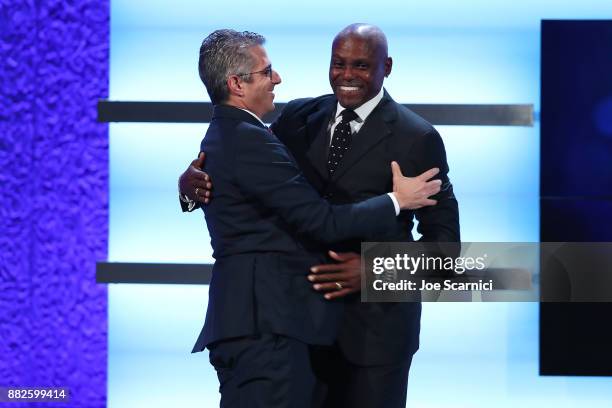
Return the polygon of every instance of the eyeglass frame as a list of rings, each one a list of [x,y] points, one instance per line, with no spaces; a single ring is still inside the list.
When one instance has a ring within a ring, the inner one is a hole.
[[[271,81],[272,79],[273,72],[272,65],[273,64],[269,64],[267,67],[262,70],[248,73],[235,74],[238,76],[245,76],[255,74],[265,74]]]

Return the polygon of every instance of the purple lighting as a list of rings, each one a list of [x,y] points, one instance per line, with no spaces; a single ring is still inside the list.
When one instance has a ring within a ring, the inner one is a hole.
[[[0,23],[2,30],[0,48],[0,152],[0,386],[68,387],[71,394],[69,404],[53,403],[53,407],[104,407],[106,400],[106,301],[106,289],[95,284],[95,261],[106,259],[108,227],[108,126],[96,122],[96,102],[108,95],[109,4],[108,0],[52,1],[1,0],[0,5]],[[48,406],[42,403],[27,406]]]

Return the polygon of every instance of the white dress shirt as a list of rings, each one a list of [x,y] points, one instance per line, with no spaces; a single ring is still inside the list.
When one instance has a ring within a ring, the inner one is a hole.
[[[361,128],[369,115],[380,102],[384,95],[384,91],[382,87],[380,92],[374,97],[358,107],[354,109],[354,110],[358,117],[355,119],[349,122],[352,134],[357,133]],[[337,105],[335,118],[329,130],[330,137],[329,144],[331,146],[333,135],[335,129],[342,119],[342,112],[347,108],[343,107],[338,101]],[[399,202],[393,193],[387,193],[393,202],[396,214],[399,215],[400,211]]]
[[[380,92],[374,97],[355,109],[354,110],[359,117],[349,123],[353,134],[357,133],[361,128],[369,115],[380,102],[384,95],[384,90],[381,88]],[[342,120],[341,114],[347,108],[343,107],[338,101],[337,106],[335,119],[330,128],[330,135],[331,135],[329,143],[331,147],[333,133],[336,127]]]

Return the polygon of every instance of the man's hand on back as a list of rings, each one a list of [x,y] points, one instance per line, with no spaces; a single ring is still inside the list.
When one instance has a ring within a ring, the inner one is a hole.
[[[205,159],[205,153],[200,151],[198,158],[192,161],[189,167],[183,172],[179,178],[179,189],[181,193],[187,195],[188,198],[202,204],[208,204],[211,198],[212,183],[210,177],[206,172],[202,171]]]
[[[329,300],[345,296],[349,294],[357,292],[361,290],[361,258],[359,254],[353,252],[341,253],[337,253],[333,251],[329,251],[329,257],[338,262],[328,264],[316,265],[311,268],[311,273],[308,277],[309,281],[313,282],[313,288],[318,291],[325,292],[324,297]]]
[[[418,209],[423,207],[436,205],[438,201],[428,198],[440,192],[441,179],[429,180],[439,173],[439,169],[434,167],[415,177],[405,177],[402,173],[399,164],[394,161],[391,164],[393,179],[393,192],[402,210],[409,209]]]

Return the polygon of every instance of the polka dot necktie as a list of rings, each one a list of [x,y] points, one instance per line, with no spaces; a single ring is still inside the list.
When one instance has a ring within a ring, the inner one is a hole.
[[[345,109],[341,114],[342,118],[341,122],[335,128],[328,156],[328,166],[329,174],[333,175],[340,162],[350,146],[352,139],[352,133],[349,121],[355,120],[358,116],[352,109]]]

